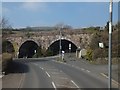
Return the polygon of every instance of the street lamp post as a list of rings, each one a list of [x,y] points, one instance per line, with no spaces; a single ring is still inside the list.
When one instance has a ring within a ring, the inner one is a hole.
[[[110,8],[109,6],[110,10],[109,8],[110,12],[110,16],[109,27],[109,47],[108,60],[109,58],[108,63],[108,86],[109,90],[111,90],[111,78],[112,70],[112,66],[111,59],[112,61],[111,56],[112,58],[111,54],[112,50],[111,51],[112,45],[111,46],[112,42],[112,12],[113,6],[113,2],[114,1],[110,0]]]
[[[59,58],[61,58],[61,52],[62,48],[61,43],[61,28],[59,28],[60,35],[60,39],[59,48]]]

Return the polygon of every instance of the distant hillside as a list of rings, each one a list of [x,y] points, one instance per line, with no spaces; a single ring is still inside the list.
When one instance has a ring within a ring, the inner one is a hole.
[[[16,29],[18,30],[22,30],[20,31],[24,30],[25,32],[25,30],[28,31],[45,31],[56,30],[56,28],[54,27],[28,27],[24,28]]]

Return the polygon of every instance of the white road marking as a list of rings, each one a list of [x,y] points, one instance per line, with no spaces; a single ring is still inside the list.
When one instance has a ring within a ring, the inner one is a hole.
[[[58,72],[52,72],[52,74],[61,74]]]
[[[74,65],[70,65],[73,67],[74,67]]]
[[[119,83],[116,81],[112,79],[112,80],[115,84],[120,85],[120,83]]]
[[[87,70],[85,71],[89,72],[91,71]]]
[[[66,87],[66,85],[56,85],[59,87]]]
[[[60,72],[63,72],[61,69]]]
[[[54,82],[52,82],[52,84],[55,89],[56,90],[57,90],[57,89]]]
[[[57,77],[60,79],[63,79],[66,80],[64,79],[68,80],[68,78],[62,77]]]
[[[40,66],[39,68],[43,70],[42,66],[41,68]]]
[[[25,74],[23,74],[21,78],[19,83],[18,88],[21,88],[23,83],[25,79]]]
[[[100,74],[108,79],[108,76],[103,73],[100,73]],[[116,81],[112,79],[112,83],[113,82],[118,85],[120,84]]]
[[[76,66],[75,68],[80,69],[82,68]]]
[[[101,75],[107,78],[108,78],[107,75],[103,74],[105,73],[100,73]]]
[[[83,68],[81,68],[81,70],[86,70]]]
[[[72,79],[71,81],[78,89],[79,87]]]
[[[0,78],[3,78],[4,75],[0,75]]]
[[[47,71],[46,73],[48,76],[49,78],[50,76],[48,72]]]

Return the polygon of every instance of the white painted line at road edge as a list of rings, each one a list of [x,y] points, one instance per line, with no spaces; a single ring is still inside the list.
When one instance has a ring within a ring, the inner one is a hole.
[[[108,78],[107,75],[103,74],[105,73],[100,73],[101,75],[107,78]]]
[[[48,72],[47,71],[46,73],[48,76],[49,78],[50,76]]]
[[[55,89],[56,90],[57,90],[57,89],[54,82],[52,82],[52,84]]]
[[[100,73],[100,74],[108,79],[108,76],[103,73]],[[120,84],[116,81],[112,79],[112,83],[113,82],[118,85]]]
[[[78,89],[79,87],[72,79],[71,81]]]
[[[0,75],[0,78],[3,78],[4,75]]]
[[[18,88],[22,88],[23,83],[25,79],[25,72],[24,75],[23,73],[19,83]]]

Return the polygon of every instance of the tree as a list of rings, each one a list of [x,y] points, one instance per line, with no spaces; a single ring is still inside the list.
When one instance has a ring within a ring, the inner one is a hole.
[[[8,19],[7,19],[4,17],[3,17],[0,22],[0,25],[1,29],[5,30],[6,29],[12,29],[11,25],[9,23]]]
[[[72,26],[62,23],[59,23],[55,25],[55,28],[58,29],[62,28],[63,29],[72,29]]]
[[[66,29],[72,29],[72,26],[68,25],[64,25],[63,28]]]

